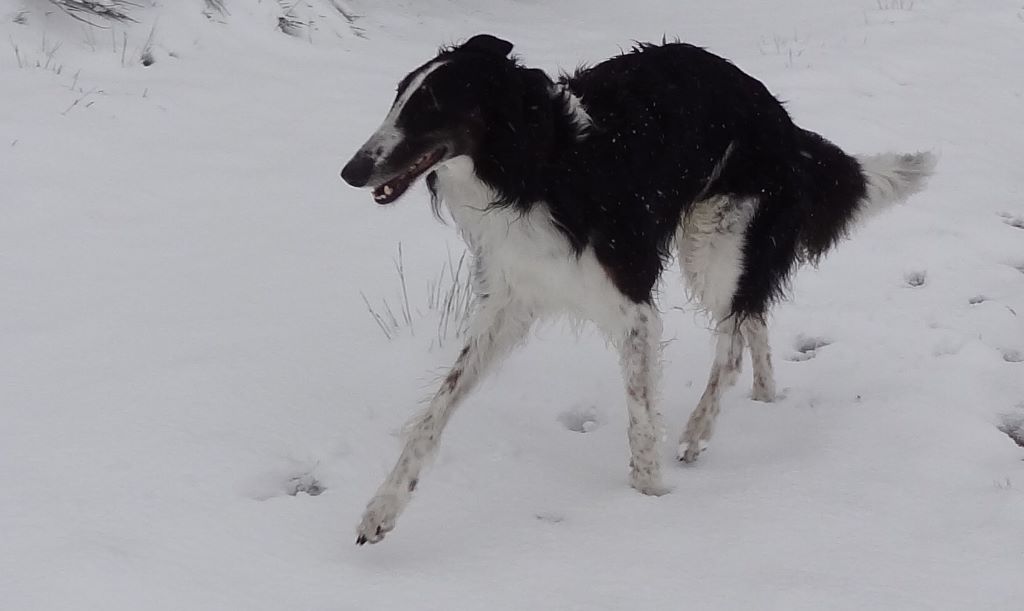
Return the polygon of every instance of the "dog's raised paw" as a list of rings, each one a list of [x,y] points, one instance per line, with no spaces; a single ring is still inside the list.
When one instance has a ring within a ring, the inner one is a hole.
[[[399,511],[399,501],[395,495],[378,495],[371,500],[364,513],[360,524],[357,529],[356,544],[361,546],[367,543],[376,543],[382,540],[386,534],[394,529]]]

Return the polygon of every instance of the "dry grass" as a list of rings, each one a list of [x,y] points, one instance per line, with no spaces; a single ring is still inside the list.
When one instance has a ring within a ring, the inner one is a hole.
[[[877,5],[880,10],[895,10],[910,11],[914,9],[915,0],[877,0]]]
[[[364,293],[360,293],[370,315],[385,337],[390,341],[406,332],[413,336],[424,319],[436,318],[436,323],[431,331],[431,347],[443,347],[448,340],[462,336],[474,303],[469,261],[465,252],[456,260],[449,255],[435,279],[428,281],[425,308],[421,310],[412,306],[410,296],[402,247],[399,243],[394,267],[398,281],[399,295],[397,299],[382,298],[372,303]]]
[[[90,18],[97,18],[118,22],[136,22],[128,13],[133,9],[141,6],[127,0],[50,0],[48,1],[73,18],[93,26],[104,27]]]

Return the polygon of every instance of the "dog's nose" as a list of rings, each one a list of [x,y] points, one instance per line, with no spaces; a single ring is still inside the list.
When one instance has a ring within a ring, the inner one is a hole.
[[[344,167],[341,172],[341,177],[350,185],[356,187],[362,187],[366,185],[374,169],[374,160],[367,154],[360,152],[355,155]]]

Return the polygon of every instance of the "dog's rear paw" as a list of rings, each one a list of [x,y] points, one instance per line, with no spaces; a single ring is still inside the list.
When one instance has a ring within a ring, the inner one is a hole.
[[[644,453],[630,458],[630,483],[632,487],[643,494],[651,496],[660,496],[665,494],[670,490],[662,484],[659,464],[655,456]]]
[[[679,446],[677,452],[677,457],[679,461],[687,463],[693,463],[708,447],[708,440],[699,440],[695,442],[689,441],[683,441]]]
[[[394,495],[376,495],[368,505],[363,515],[362,520],[357,530],[356,545],[363,545],[367,543],[376,543],[382,540],[386,534],[392,530],[395,526],[400,507],[399,499]]]
[[[671,490],[658,479],[645,479],[631,478],[631,486],[640,493],[649,496],[661,496],[667,494]]]
[[[776,399],[776,393],[774,384],[755,384],[752,389],[751,398],[752,400],[761,402],[770,403],[774,402]]]

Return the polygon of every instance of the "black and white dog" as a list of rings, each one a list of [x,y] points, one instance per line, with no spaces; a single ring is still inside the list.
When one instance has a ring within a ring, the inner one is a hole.
[[[936,163],[931,152],[851,157],[820,136],[795,126],[782,106],[761,83],[718,56],[688,44],[642,44],[624,54],[554,81],[542,70],[526,68],[510,55],[513,44],[489,35],[477,35],[461,45],[445,49],[400,81],[394,102],[383,123],[340,172],[352,187],[371,187],[375,202],[391,204],[424,174],[436,210],[444,203],[475,258],[475,285],[479,300],[465,346],[427,408],[410,423],[402,456],[366,508],[356,543],[380,542],[406,506],[450,416],[497,359],[525,340],[535,319],[563,314],[594,322],[619,349],[625,382],[632,486],[644,494],[665,494],[659,468],[656,392],[662,324],[653,298],[660,275],[676,251],[691,295],[714,320],[717,345],[706,388],[681,437],[677,456],[686,463],[695,460],[710,439],[723,391],[735,383],[746,345],[753,361],[753,399],[772,402],[775,392],[766,318],[799,263],[817,261],[861,219],[921,189]]]

